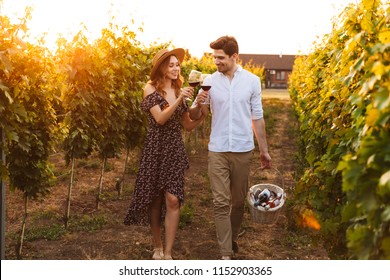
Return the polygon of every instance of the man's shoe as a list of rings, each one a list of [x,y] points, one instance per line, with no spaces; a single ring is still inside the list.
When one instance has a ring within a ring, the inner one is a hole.
[[[233,256],[237,254],[239,250],[238,249],[238,245],[236,241],[234,241],[233,240],[232,245]]]

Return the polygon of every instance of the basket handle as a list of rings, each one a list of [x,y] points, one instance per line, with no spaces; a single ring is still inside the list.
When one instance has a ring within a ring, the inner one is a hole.
[[[256,167],[255,172],[258,171],[268,170],[272,170],[276,171],[282,180],[282,185],[283,193],[285,193],[285,187],[283,174],[275,167],[274,167],[267,169],[261,169],[261,167],[258,168],[257,169]]]

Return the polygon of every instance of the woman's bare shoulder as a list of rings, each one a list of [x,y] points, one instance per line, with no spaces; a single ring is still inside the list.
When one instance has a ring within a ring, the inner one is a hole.
[[[144,88],[143,98],[144,97],[145,97],[156,91],[156,88],[154,86],[149,83],[147,83]]]

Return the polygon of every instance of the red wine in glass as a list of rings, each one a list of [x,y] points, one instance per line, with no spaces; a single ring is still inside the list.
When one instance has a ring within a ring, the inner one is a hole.
[[[197,81],[193,82],[189,82],[189,84],[191,87],[195,87],[199,85],[200,83],[200,81]]]
[[[211,86],[209,85],[203,85],[201,86],[202,90],[206,91],[210,90]]]

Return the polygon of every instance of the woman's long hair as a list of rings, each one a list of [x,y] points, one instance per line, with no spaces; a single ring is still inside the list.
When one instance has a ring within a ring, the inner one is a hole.
[[[161,63],[156,71],[154,79],[149,81],[148,83],[152,85],[156,88],[157,92],[161,94],[164,98],[166,96],[166,92],[163,89],[163,87],[165,79],[165,73],[166,73],[169,66],[170,58],[172,56],[168,56],[170,57],[165,58],[163,62]],[[175,91],[175,94],[177,98],[180,94],[180,90],[183,84],[183,78],[181,75],[181,70],[180,68],[178,78],[174,80],[172,80],[172,85]]]

